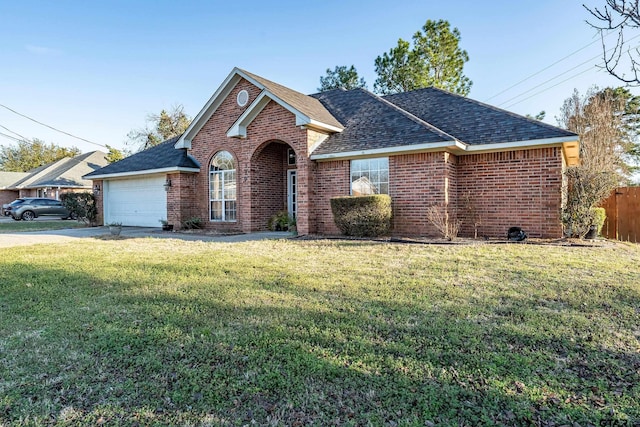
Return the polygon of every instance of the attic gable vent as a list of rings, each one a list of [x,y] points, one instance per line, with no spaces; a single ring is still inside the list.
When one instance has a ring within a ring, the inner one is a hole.
[[[237,104],[241,107],[243,107],[248,103],[249,97],[247,90],[241,90],[237,95]]]

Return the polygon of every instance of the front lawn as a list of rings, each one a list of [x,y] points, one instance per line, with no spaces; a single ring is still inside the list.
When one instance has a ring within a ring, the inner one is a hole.
[[[628,244],[610,248],[579,248],[525,245],[431,246],[332,241],[269,241],[234,244],[218,244],[155,239],[132,239],[112,241],[86,240],[71,244],[21,247],[0,250],[0,425],[372,425],[376,426],[487,425],[638,425],[640,416],[640,247]]]
[[[0,233],[12,233],[16,232],[39,231],[54,230],[74,228],[82,228],[86,227],[86,224],[73,220],[51,220],[17,221],[11,220],[13,221],[6,221],[0,222]]]

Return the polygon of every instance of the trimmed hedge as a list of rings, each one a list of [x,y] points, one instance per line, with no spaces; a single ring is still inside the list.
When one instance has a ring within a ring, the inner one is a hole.
[[[358,196],[344,196],[331,198],[331,207],[335,223],[344,236],[371,237],[381,236],[389,233],[391,226],[392,211],[391,206],[391,198],[385,194],[376,194],[378,195]]]

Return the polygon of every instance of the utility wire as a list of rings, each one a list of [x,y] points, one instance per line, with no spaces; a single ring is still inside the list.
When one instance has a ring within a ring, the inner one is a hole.
[[[570,72],[576,69],[581,67],[586,64],[589,63],[600,56],[599,54],[595,57],[587,60],[549,79],[521,93],[497,105],[500,107],[522,96],[531,92],[552,81],[557,79]]]
[[[535,90],[552,81],[600,57],[601,53],[569,69],[564,71],[545,81],[503,102],[497,105],[500,107],[530,92]],[[640,33],[629,40],[630,41],[640,37]],[[604,52],[607,53],[615,49],[617,47],[613,47]],[[601,66],[605,64],[601,63],[596,66]],[[515,103],[509,105],[515,105],[520,102]],[[576,75],[584,74],[582,72]],[[563,80],[564,83],[567,80]],[[551,87],[558,86],[555,85]],[[530,97],[525,98],[529,99]]]
[[[505,109],[508,109],[512,107],[529,99],[549,90],[576,77],[592,70],[592,68],[590,67],[561,81],[556,84],[546,88],[523,99],[507,106]],[[599,67],[602,64],[598,64]]]
[[[558,60],[546,67],[532,74],[525,78],[510,86],[498,93],[490,97],[485,99],[485,102],[490,100],[504,93],[517,86],[534,77],[547,70],[568,58],[574,55],[601,40],[602,39],[596,39],[590,43],[580,48]],[[609,36],[613,32],[609,32],[605,37],[605,38]]]
[[[27,138],[20,134],[2,125],[0,125],[0,127],[11,133],[16,135],[26,141],[28,140]]]
[[[20,142],[21,140],[21,139],[14,137],[10,135],[8,135],[4,133],[0,132],[0,136],[2,136],[12,140],[15,142]]]
[[[0,106],[18,115],[34,122],[43,126],[51,129],[58,132],[82,141],[102,147],[106,148],[106,146],[74,135],[51,126],[41,122],[26,115],[18,112],[5,105],[0,104]]]

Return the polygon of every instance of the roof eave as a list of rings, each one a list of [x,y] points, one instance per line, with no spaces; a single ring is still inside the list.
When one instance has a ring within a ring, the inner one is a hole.
[[[431,143],[416,144],[400,146],[386,147],[377,149],[361,150],[357,150],[345,152],[321,154],[312,154],[310,157],[311,160],[324,161],[353,159],[388,155],[399,154],[407,154],[423,152],[444,151],[459,149],[457,150],[463,150],[465,145],[459,141],[453,140]]]
[[[83,176],[84,179],[95,180],[100,179],[104,180],[107,179],[127,177],[133,176],[148,175],[167,173],[174,172],[196,173],[200,172],[200,168],[176,167],[168,167],[166,168],[162,168],[152,169],[133,171],[129,171],[113,173],[88,176],[88,175]]]

